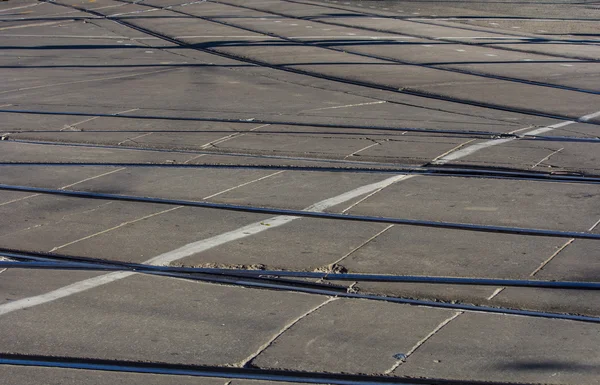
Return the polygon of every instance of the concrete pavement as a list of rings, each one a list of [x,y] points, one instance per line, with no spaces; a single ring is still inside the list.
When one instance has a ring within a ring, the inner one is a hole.
[[[597,233],[600,205],[598,185],[526,180],[343,172],[341,168],[407,165],[599,175],[598,39],[595,27],[600,11],[593,2],[505,3],[377,1],[141,1],[86,0],[46,2],[11,0],[0,5],[0,77],[0,162],[28,162],[37,164],[0,167],[1,184],[363,215]],[[4,332],[0,354],[117,360],[277,370],[528,383],[577,384],[599,383],[600,301],[596,291],[370,282],[342,282],[354,293],[432,301],[424,306],[191,281],[143,274],[0,268],[0,323]],[[598,241],[277,216],[199,208],[0,191],[0,248],[159,264],[456,277],[599,281]],[[11,384],[49,383],[268,384],[261,381],[0,365],[0,376]],[[595,317],[597,323],[439,308],[443,302]],[[326,171],[249,169],[139,168],[130,163],[323,166],[341,169]],[[52,167],[44,162],[93,163]]]

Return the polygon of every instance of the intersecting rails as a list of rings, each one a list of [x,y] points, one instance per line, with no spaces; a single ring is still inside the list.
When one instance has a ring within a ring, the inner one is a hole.
[[[99,12],[57,2],[52,3],[89,13],[95,16],[103,17],[128,27],[180,46],[212,54],[226,58],[253,64],[259,66],[316,78],[326,80],[384,91],[430,99],[495,110],[504,111],[540,117],[570,121],[579,120],[580,116],[561,114],[525,108],[514,107],[498,104],[448,96],[425,91],[408,87],[400,88],[371,81],[330,75],[309,70],[305,70],[283,65],[274,64],[258,59],[249,58],[215,49],[187,43],[183,40],[165,35],[126,21],[119,17],[113,17]],[[179,11],[174,12],[204,20],[202,17]],[[594,124],[600,124],[593,121],[583,120],[587,123]],[[206,19],[210,22],[215,21]],[[238,26],[234,28],[242,28]]]
[[[58,383],[196,384],[199,377],[209,385],[260,385],[269,383],[495,385],[546,383],[571,385],[597,382],[600,313],[597,263],[600,219],[599,189],[600,97],[596,6],[591,1],[549,0],[543,7],[521,2],[318,0],[25,0],[0,6],[0,35],[3,39],[0,96],[0,328],[6,331],[0,349],[0,376],[17,385],[51,380]]]

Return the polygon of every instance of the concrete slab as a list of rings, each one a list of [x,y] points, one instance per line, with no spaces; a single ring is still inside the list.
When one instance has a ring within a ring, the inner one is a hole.
[[[582,172],[588,174],[595,174],[599,173],[597,160],[600,155],[600,151],[596,143],[586,143],[539,141],[513,141],[500,145],[491,147],[482,152],[476,152],[463,158],[449,162],[449,164],[472,165],[495,167],[506,167],[551,172],[562,171],[569,171]],[[555,135],[551,131],[548,135]]]
[[[596,352],[599,336],[596,325],[569,321],[538,319],[522,317],[476,314],[462,314],[434,335],[401,365],[394,373],[400,375],[439,377],[461,380],[542,382],[555,384],[564,383],[597,383],[599,362]]]
[[[519,303],[530,308],[535,306],[550,311],[566,312],[567,308],[571,312],[596,316],[600,315],[600,301],[594,291],[579,291],[561,290],[557,291],[539,290],[526,291],[515,288],[507,288],[494,298],[494,303],[503,304],[508,302]],[[532,270],[536,279],[584,281],[598,282],[600,276],[600,267],[596,253],[597,246],[592,242],[581,240],[572,242],[557,254],[540,270]]]
[[[11,332],[3,342],[3,351],[30,354],[73,356],[93,358],[134,360],[151,360],[171,363],[213,365],[229,365],[243,361],[287,324],[325,300],[321,297],[309,295],[247,289],[147,276],[134,276],[125,279],[25,311],[18,311],[4,315],[0,320],[3,325],[11,325]]]
[[[303,270],[311,271],[332,264],[368,240],[373,234],[383,230],[385,226],[374,224],[344,223],[334,223],[328,221],[304,218],[256,235],[251,240],[245,239],[237,240],[187,258],[181,261],[184,265],[250,265],[257,264],[264,265],[266,269]]]
[[[263,215],[234,213],[225,214],[221,211],[190,208],[175,209],[166,207],[150,218],[137,217],[134,222],[115,229],[103,229],[97,232],[91,232],[87,234],[85,239],[75,239],[60,249],[62,253],[120,260],[141,263],[161,254],[170,252],[191,243],[210,238],[239,228],[253,223],[265,221],[268,217]],[[174,210],[166,212],[169,208]]]
[[[104,274],[100,272],[72,271],[68,272],[58,270],[56,271],[31,270],[27,269],[9,269],[2,272],[0,278],[0,304],[5,304],[14,301],[46,293],[83,280]],[[2,366],[0,366],[0,372],[2,372]]]
[[[393,367],[396,361],[395,355],[406,353],[441,322],[453,315],[453,311],[428,309],[388,303],[340,299],[326,305],[301,320],[275,341],[260,355],[251,364],[262,368],[295,369],[311,371],[380,374]]]
[[[0,366],[0,374],[5,378],[10,378],[13,385],[21,385],[30,384],[31,382],[42,383],[46,381],[50,378],[57,383],[67,385],[74,385],[83,383],[91,385],[102,385],[108,382],[115,383],[126,383],[134,385],[164,385],[171,384],[175,382],[183,385],[199,384],[208,385],[224,385],[226,381],[223,379],[203,378],[184,376],[159,376],[147,374],[120,373],[75,369],[37,368],[17,366]]]
[[[22,143],[11,141],[5,141],[0,144],[2,151],[0,155],[0,161],[5,162],[111,162],[117,163],[121,162],[144,163],[163,163],[167,161],[174,161],[178,163],[183,163],[192,158],[194,154],[184,154],[143,151],[134,151],[125,149],[111,148],[93,148],[89,147],[83,150],[80,147],[39,145],[30,143]],[[72,141],[86,142],[80,133],[74,133]],[[62,140],[62,135],[52,134],[53,138],[60,137]],[[125,136],[134,137],[130,134],[121,134]],[[66,132],[64,136],[70,136]]]
[[[544,182],[427,177],[417,177],[389,187],[373,197],[361,203],[351,210],[353,214],[394,216],[407,218],[522,227],[533,227],[562,230],[586,231],[599,217],[596,186],[552,183],[552,189]],[[528,215],[523,215],[525,209]]]
[[[290,208],[303,209],[321,200],[333,197],[358,187],[377,182],[387,178],[380,175],[366,174],[358,174],[350,175],[335,173],[325,173],[291,172],[286,171],[273,176],[254,186],[241,187],[235,190],[219,195],[211,201],[236,204],[244,203],[267,207]],[[286,191],[294,191],[294,199],[290,200],[287,195]]]

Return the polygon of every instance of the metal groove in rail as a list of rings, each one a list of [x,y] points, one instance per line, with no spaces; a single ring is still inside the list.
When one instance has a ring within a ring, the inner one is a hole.
[[[544,229],[526,228],[475,224],[437,221],[384,217],[343,214],[324,212],[262,207],[257,206],[241,205],[163,198],[102,193],[14,185],[0,184],[0,190],[37,193],[42,194],[65,196],[78,198],[153,203],[224,210],[229,211],[254,213],[259,214],[291,216],[348,221],[391,224],[459,230],[468,231],[549,237],[600,240],[600,234],[586,232],[564,231]]]

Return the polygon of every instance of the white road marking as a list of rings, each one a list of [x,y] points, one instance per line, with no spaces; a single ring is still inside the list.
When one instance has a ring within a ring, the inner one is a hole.
[[[301,112],[317,111],[333,109],[347,108],[354,107],[370,105],[373,105],[386,103],[386,101],[376,101],[374,102],[369,102],[354,104],[338,106],[327,107],[312,109],[300,111]]]
[[[488,141],[472,145],[456,151],[442,157],[432,162],[434,164],[444,164],[450,161],[465,157],[485,148],[509,142],[515,140],[515,138],[507,138],[505,139],[495,139]]]
[[[579,122],[587,122],[597,117],[600,117],[600,111],[594,113],[586,115],[578,119]]]
[[[517,138],[506,138],[502,139],[494,139],[469,146],[448,154],[431,162],[434,164],[444,164],[457,159],[465,157],[483,149],[517,140]],[[583,116],[575,121],[567,121],[540,128],[524,133],[523,136],[536,136],[553,130],[559,128],[580,122],[586,122],[596,117],[600,116],[600,111]]]
[[[235,240],[247,237],[287,223],[299,218],[291,216],[279,216],[258,222],[206,239],[191,243],[169,252],[161,254],[145,262],[146,264],[165,265],[172,262]],[[0,315],[46,303],[72,295],[112,282],[131,276],[134,272],[115,272],[81,281],[43,294],[22,299],[0,305]],[[343,194],[322,201],[305,208],[306,211],[321,211],[366,194],[373,194],[394,183],[412,177],[405,175],[396,175],[385,180],[360,187]],[[507,142],[516,138],[508,138],[489,141],[471,146],[439,159],[438,162],[445,162],[467,156],[480,149]],[[542,130],[550,130],[577,122],[569,121],[531,131],[527,135],[535,135]],[[429,335],[425,340],[435,333],[461,313],[457,314],[444,322]],[[584,116],[580,120],[585,118],[590,119],[596,116],[598,112]]]
[[[118,225],[89,235],[67,243],[53,248],[48,252],[53,252],[60,249],[80,242],[112,231],[134,223],[173,211],[182,208],[186,206],[177,206],[172,208],[153,213],[133,220],[124,222]],[[281,173],[285,171],[277,171],[277,172],[255,179],[240,184],[227,189],[202,198],[204,200],[209,199],[222,194],[247,185],[260,181]],[[126,169],[123,168],[119,170]]]
[[[209,238],[188,244],[172,251],[159,255],[146,261],[146,264],[163,265],[221,245],[232,241],[250,236],[285,224],[299,218],[291,216],[279,216],[258,222]],[[18,310],[25,309],[50,302],[100,286],[131,276],[134,272],[115,272],[80,281],[64,287],[39,295],[21,299],[0,305],[0,316]],[[307,211],[322,211],[327,208],[332,207],[363,195],[390,185],[406,177],[405,175],[397,175],[378,182],[363,186],[331,198],[316,203],[306,208]]]

